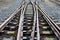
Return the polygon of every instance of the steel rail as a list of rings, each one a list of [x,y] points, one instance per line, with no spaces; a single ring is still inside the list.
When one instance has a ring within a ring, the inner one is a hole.
[[[31,3],[35,6],[35,10],[36,18],[37,27],[36,25],[37,29],[37,40],[40,40],[39,28],[39,24],[38,17],[38,9],[36,5],[36,3],[35,5],[32,1]],[[35,30],[34,29],[34,31],[35,31]]]
[[[46,13],[47,12],[42,11],[43,10],[40,6],[40,9],[38,6],[38,10],[42,12],[43,15],[45,19],[51,27],[51,28],[54,32],[55,34],[59,39],[60,40],[60,33],[58,29],[57,30],[56,25],[58,27],[53,21]],[[38,5],[38,4],[37,3],[37,5]]]
[[[36,5],[34,6],[36,6],[36,10],[37,18],[37,40],[40,40],[40,35],[39,30],[40,32],[39,28],[39,24],[38,13],[38,9]]]
[[[34,16],[34,20],[32,28],[33,27],[32,29],[31,38],[30,40],[34,40],[34,35],[36,24],[36,10],[34,9],[36,9],[34,5],[33,4]]]
[[[23,40],[21,39],[23,35],[22,29],[24,29],[22,27],[24,18],[24,14],[27,6],[27,4],[25,4],[23,9],[21,10],[21,14],[20,18],[19,25],[17,36],[17,40]]]
[[[5,27],[13,18],[20,10],[21,12],[21,9],[25,8],[23,7],[24,1],[23,3],[20,8],[19,6],[14,12],[15,13],[10,14],[12,15],[6,19],[0,26],[0,30],[3,30]]]

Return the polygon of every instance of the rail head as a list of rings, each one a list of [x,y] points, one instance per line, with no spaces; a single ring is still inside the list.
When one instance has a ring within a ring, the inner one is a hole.
[[[21,14],[19,24],[17,36],[17,40],[22,40],[22,34],[23,36],[22,29],[22,28],[24,16],[25,11],[28,4],[27,3],[23,6],[25,7],[21,10]]]
[[[36,12],[37,16],[37,40],[40,40],[40,33],[39,24],[38,13],[38,8],[35,4],[36,8]]]
[[[36,21],[36,10],[34,9],[36,9],[34,5],[32,3],[33,7],[33,11],[34,15],[33,24],[32,28],[33,26],[31,36],[31,40],[34,40],[34,35],[35,35],[34,31],[35,33]]]

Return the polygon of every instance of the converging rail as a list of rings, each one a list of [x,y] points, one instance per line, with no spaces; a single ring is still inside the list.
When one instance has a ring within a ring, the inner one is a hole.
[[[5,21],[5,22],[0,25],[0,40],[7,40],[5,39],[10,40],[60,40],[60,29],[58,25],[53,21],[49,15],[47,15],[47,14],[42,8],[41,6],[40,8],[37,1],[33,2],[30,0],[28,1],[30,2],[23,1],[22,5],[20,6],[22,7],[17,8],[15,12],[6,20]]]
[[[22,7],[17,8],[15,12],[12,14],[11,15],[6,21],[5,19],[5,23],[4,21],[0,26],[0,30],[4,29],[4,27],[12,20],[10,19],[14,19],[12,18],[17,14],[18,14],[19,11],[23,8],[24,8],[23,4],[26,2],[24,0],[21,6]]]

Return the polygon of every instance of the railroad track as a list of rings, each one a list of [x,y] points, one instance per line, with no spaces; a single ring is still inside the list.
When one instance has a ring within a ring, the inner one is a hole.
[[[16,14],[12,20],[7,24],[3,30],[0,30],[0,40],[15,40],[17,35],[18,28],[19,26],[18,27],[19,22],[20,14],[21,13]]]
[[[40,27],[37,27],[41,29],[39,31],[40,33],[37,32],[39,37],[38,37],[38,40],[49,40],[53,39],[51,40],[60,40],[60,29],[58,27],[60,26],[57,26],[55,22],[57,22],[53,20],[49,17],[51,16],[48,16],[46,12],[40,7],[38,6],[37,2],[35,2],[36,6],[37,10],[36,8],[37,12],[37,14],[38,18],[37,16],[38,20],[37,18],[38,22],[36,22],[40,24],[38,26]],[[38,7],[38,8],[37,9],[37,7]],[[45,33],[46,33],[46,34],[45,35]],[[46,39],[46,37],[47,37],[47,38]],[[39,36],[39,35],[40,35],[40,36]],[[40,39],[39,38],[40,37]],[[50,39],[50,38],[51,38],[51,39]]]
[[[28,3],[24,2],[23,2],[22,6],[18,9],[18,11],[14,13],[11,17],[7,19],[8,20],[4,22],[0,27],[1,31],[0,29],[0,35],[1,33],[0,38],[0,40],[60,40],[60,30],[56,24],[54,21],[53,23],[53,21],[42,9],[38,6],[37,2],[34,3],[30,1],[28,2],[30,3],[26,2]]]
[[[40,11],[38,11],[39,15],[38,13],[38,17],[39,21],[38,19],[39,23],[39,28],[40,40],[58,40],[58,39],[54,33],[54,31],[52,31],[51,27],[44,18],[44,17]]]
[[[21,6],[21,7],[18,8],[7,20],[6,19],[4,23],[0,25],[0,40],[17,40],[18,30],[19,32],[18,28],[19,30],[19,24],[20,18],[22,14],[25,9],[27,4],[24,2],[23,3]]]
[[[35,2],[35,4],[34,3],[31,4],[35,5],[36,17],[37,17],[37,21],[36,22],[37,22],[37,25],[36,25],[37,26],[36,29],[37,29],[37,31],[35,31],[35,36],[38,36],[34,38],[37,38],[37,40],[60,40],[60,29],[58,28],[59,26],[56,25],[56,23],[54,22],[54,20],[52,20],[45,12],[41,10],[41,8],[38,6],[37,2]],[[36,4],[36,5],[35,4]],[[37,34],[37,35],[36,35]]]

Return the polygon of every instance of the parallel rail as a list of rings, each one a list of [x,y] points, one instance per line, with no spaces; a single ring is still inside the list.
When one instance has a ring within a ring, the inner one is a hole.
[[[43,15],[45,19],[51,27],[51,28],[54,32],[58,38],[60,40],[60,29],[58,25],[52,20],[42,8],[38,6],[37,2],[35,2],[37,6],[39,11],[42,12],[42,16]]]

